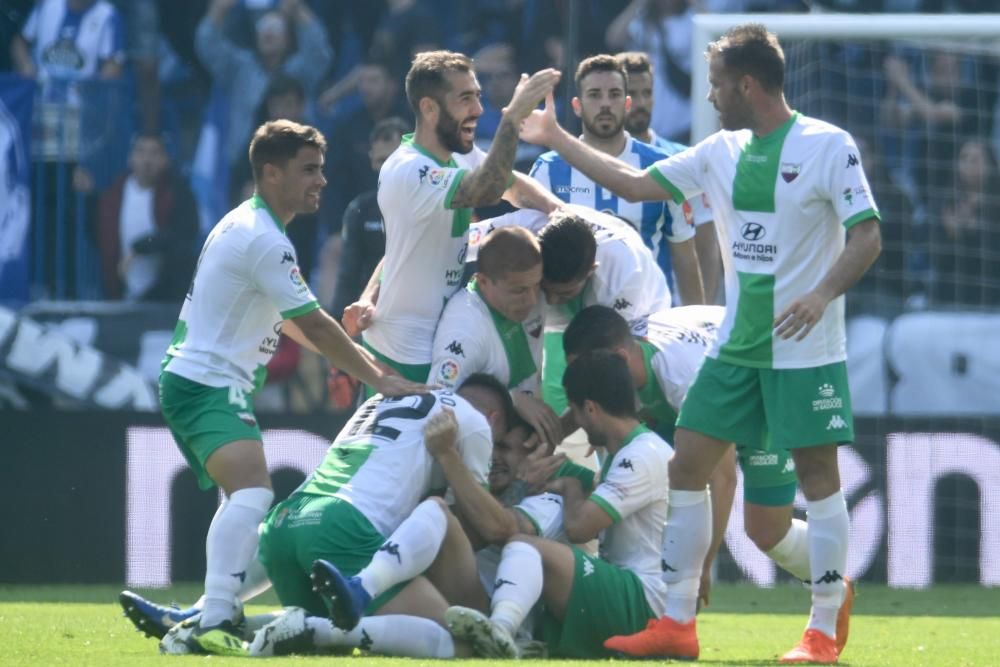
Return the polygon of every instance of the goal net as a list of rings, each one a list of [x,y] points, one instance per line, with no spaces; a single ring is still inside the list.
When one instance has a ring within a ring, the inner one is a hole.
[[[840,451],[843,486],[851,509],[852,527],[849,574],[899,586],[916,587],[954,581],[1000,586],[1000,345],[993,342],[1000,336],[1000,177],[996,158],[1000,144],[998,101],[1000,15],[806,15],[701,15],[695,18],[692,60],[693,143],[717,129],[717,115],[707,100],[706,46],[732,26],[751,21],[762,22],[780,37],[787,59],[785,92],[792,109],[836,124],[852,133],[882,215],[883,253],[876,264],[848,296],[848,362],[858,442]],[[736,506],[718,575],[769,585],[785,576],[744,536],[740,506]],[[805,506],[800,492],[797,512]]]

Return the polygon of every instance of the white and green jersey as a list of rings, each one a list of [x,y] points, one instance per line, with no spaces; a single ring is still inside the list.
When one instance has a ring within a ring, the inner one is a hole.
[[[708,350],[714,344],[725,310],[722,306],[685,306],[655,313],[648,320],[648,328],[645,336],[637,338],[643,357],[646,379],[644,386],[638,390],[640,402],[640,415],[643,422],[669,443],[673,442],[676,419],[688,390],[702,364]]]
[[[809,368],[841,361],[847,357],[843,297],[831,301],[820,321],[803,341],[785,340],[773,336],[773,321],[792,301],[814,289],[840,255],[845,245],[845,229],[879,215],[860,161],[859,150],[849,134],[833,125],[795,113],[787,123],[765,137],[754,136],[750,130],[717,132],[690,149],[655,164],[648,171],[678,202],[702,192],[709,197],[724,254],[727,311],[711,356],[736,365],[764,368]]]
[[[562,508],[564,499],[559,494],[547,493],[526,497],[512,508],[524,516],[533,525],[538,536],[568,545],[570,544],[564,529]],[[497,579],[497,571],[502,553],[502,547],[492,545],[476,551],[477,566],[481,581],[488,596],[492,597]]]
[[[229,212],[212,230],[204,244],[190,289],[182,306],[177,326],[164,363],[165,370],[201,384],[250,392],[262,385],[266,375],[266,365],[277,349],[283,320],[300,316],[319,308],[319,304],[300,274],[295,251],[282,224],[259,195],[255,196]]]
[[[386,243],[381,284],[372,324],[363,334],[365,341],[380,353],[399,363],[408,364],[430,364],[434,333],[445,303],[462,285],[472,209],[453,209],[452,199],[463,177],[483,161],[485,154],[477,148],[467,155],[457,154],[443,164],[413,140],[413,135],[405,135],[399,148],[387,159],[380,171],[377,198],[384,220]]]
[[[458,422],[457,447],[462,459],[476,481],[486,486],[492,452],[492,434],[486,418],[462,398],[447,390],[436,390],[425,394],[391,398],[376,395],[362,405],[337,436],[320,465],[296,491],[301,494],[332,496],[349,502],[365,516],[382,535],[390,535],[431,491],[445,489],[447,481],[424,444],[423,429],[428,420],[447,407],[453,410]]]
[[[641,334],[644,330],[645,320],[650,314],[671,307],[671,297],[667,282],[652,253],[644,244],[639,234],[626,222],[614,216],[572,203],[564,207],[580,217],[590,225],[595,235],[597,268],[579,296],[566,306],[551,306],[546,314],[546,325],[552,329],[563,330],[573,315],[583,308],[592,305],[602,305],[613,308],[629,322],[635,332]],[[476,258],[479,244],[494,229],[511,225],[518,225],[538,233],[548,221],[548,216],[538,211],[524,209],[473,224],[470,240],[470,262]]]
[[[524,322],[515,322],[506,318],[487,304],[474,279],[466,289],[461,290],[450,299],[443,313],[434,338],[432,364],[429,382],[450,388],[458,387],[466,378],[475,373],[486,373],[494,376],[510,389],[517,389],[538,395],[542,363],[544,299],[540,295],[538,302]]]
[[[612,457],[607,457],[601,471],[599,484],[589,498],[607,512],[615,522],[600,535],[600,556],[618,567],[632,571],[642,582],[648,603],[657,616],[662,616],[665,609],[666,587],[661,578],[661,557],[663,532],[667,514],[668,482],[668,463],[673,453],[672,448],[661,438],[641,424],[628,435],[621,449]]]

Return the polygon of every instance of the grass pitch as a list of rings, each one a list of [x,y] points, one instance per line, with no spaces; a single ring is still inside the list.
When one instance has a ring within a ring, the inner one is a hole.
[[[940,586],[928,591],[905,591],[862,585],[858,591],[849,644],[840,663],[856,667],[991,666],[1000,664],[1000,590],[961,586]],[[117,586],[68,586],[56,587],[0,586],[0,665],[194,665],[246,664],[244,659],[197,656],[159,656],[155,641],[141,636],[122,615],[117,603]],[[794,585],[765,590],[743,586],[719,585],[712,593],[712,606],[698,617],[702,654],[698,665],[774,665],[778,656],[797,642],[804,627],[809,604],[808,592]],[[268,665],[338,664],[373,667],[402,664],[414,667],[437,662],[386,658],[293,657],[269,660]],[[185,584],[166,591],[140,591],[158,601],[180,600],[187,603],[199,595],[199,586]],[[582,661],[523,661],[524,666],[586,664]],[[260,605],[250,606],[250,614],[278,606],[274,597],[265,597]],[[486,665],[500,662],[463,660],[462,664]]]

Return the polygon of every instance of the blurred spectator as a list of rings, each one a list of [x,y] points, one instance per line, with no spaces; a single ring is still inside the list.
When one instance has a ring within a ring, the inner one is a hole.
[[[196,50],[201,61],[211,74],[216,84],[226,90],[229,96],[228,128],[224,143],[224,154],[230,165],[245,152],[247,141],[251,134],[252,110],[257,108],[272,76],[281,72],[302,82],[308,96],[313,94],[332,62],[332,54],[325,31],[302,0],[282,0],[279,11],[266,12],[255,22],[255,48],[253,52],[237,46],[226,34],[222,26],[227,13],[238,0],[213,0],[196,33]],[[297,49],[293,51],[293,46],[297,41]]]
[[[926,267],[925,234],[923,229],[914,227],[913,207],[905,193],[893,182],[886,167],[884,158],[873,141],[864,135],[855,135],[855,139],[873,195],[881,214],[882,251],[875,263],[848,294],[848,307],[851,312],[869,312],[892,316],[902,311],[906,298],[918,289]]]
[[[194,269],[198,216],[196,202],[185,180],[172,168],[161,135],[145,133],[137,136],[130,151],[128,172],[122,175],[101,195],[97,223],[97,235],[106,298],[113,299],[177,302],[184,296]]]
[[[982,308],[1000,306],[1000,178],[996,157],[986,140],[970,139],[962,144],[958,154],[952,196],[942,208],[940,218],[932,228],[930,249],[934,275],[930,290],[934,305],[951,305]]]
[[[925,84],[919,85],[906,60],[895,55],[888,55],[883,62],[888,88],[883,107],[883,121],[902,128],[916,127],[918,139],[913,147],[912,170],[918,190],[925,205],[948,196],[953,182],[954,160],[963,137],[988,134],[992,118],[989,112],[996,99],[996,90],[978,85],[980,78],[975,61],[964,61],[959,54],[933,50],[927,57]],[[967,68],[977,70],[971,84],[965,76]]]
[[[691,121],[690,97],[691,91],[691,40],[693,25],[693,12],[688,0],[632,0],[628,7],[617,16],[607,29],[606,42],[613,51],[635,50],[648,52],[655,72],[654,95],[657,102],[650,123],[657,133],[672,141],[688,144]]]
[[[332,235],[339,235],[340,223],[348,203],[361,193],[374,188],[376,184],[376,174],[363,167],[369,162],[369,137],[376,123],[391,116],[400,116],[407,119],[412,119],[412,113],[401,94],[401,78],[393,76],[387,65],[377,61],[369,61],[360,67],[357,86],[362,105],[335,119],[326,133],[329,146],[325,171],[329,183],[324,193],[322,207],[320,212],[322,219],[331,225],[324,231]]]
[[[445,34],[442,28],[442,17],[438,15],[428,3],[415,0],[387,0],[386,8],[375,30],[370,56],[385,63],[388,67],[393,80],[402,80],[409,68],[413,56],[419,52],[441,48]]]
[[[67,249],[74,225],[84,225],[79,215],[91,208],[94,199],[85,196],[95,189],[95,173],[81,163],[107,160],[109,156],[100,121],[106,121],[116,113],[116,90],[89,82],[119,80],[122,75],[125,58],[122,22],[114,6],[105,0],[43,0],[34,6],[21,32],[10,44],[11,56],[18,74],[38,80],[40,87],[34,111],[33,159],[43,164],[42,179],[48,184],[43,207],[34,211],[34,243],[43,245],[41,273],[45,291],[57,298],[80,295],[86,285],[80,284],[86,248]],[[105,174],[97,174],[105,184]],[[128,132],[129,123],[121,122]],[[93,117],[97,111],[103,118]]]
[[[327,270],[336,265],[336,285],[330,311],[336,317],[340,317],[346,307],[358,299],[384,253],[385,237],[382,215],[376,199],[377,189],[371,189],[361,194],[351,201],[344,214],[339,250],[325,246],[322,258],[328,261]],[[399,117],[390,117],[377,123],[370,135],[369,165],[376,175],[385,161],[399,145],[402,136],[412,130],[411,123]]]
[[[257,127],[270,120],[284,119],[306,123],[306,106],[305,91],[299,80],[279,73],[272,79],[254,116],[253,127]],[[296,216],[295,224],[287,226],[286,233],[295,248],[301,273],[306,281],[310,281],[316,261],[319,221],[323,211],[317,214],[301,214]],[[233,164],[230,175],[230,203],[233,207],[252,196],[255,188],[250,162],[246,157],[242,157]]]

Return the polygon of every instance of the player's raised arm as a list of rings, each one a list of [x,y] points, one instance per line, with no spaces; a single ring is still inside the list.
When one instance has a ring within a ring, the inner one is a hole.
[[[520,138],[530,143],[547,146],[556,151],[564,159],[591,179],[631,202],[642,201],[665,200],[670,196],[649,174],[587,145],[563,129],[556,120],[553,95],[549,93],[545,98],[544,109],[532,111],[521,124]]]
[[[541,101],[546,95],[550,95],[561,75],[558,70],[548,68],[535,73],[531,76],[523,75],[503,115],[486,158],[481,165],[463,178],[451,201],[452,208],[468,208],[492,204],[498,201],[511,184],[511,176],[518,140],[518,130],[521,123]]]

